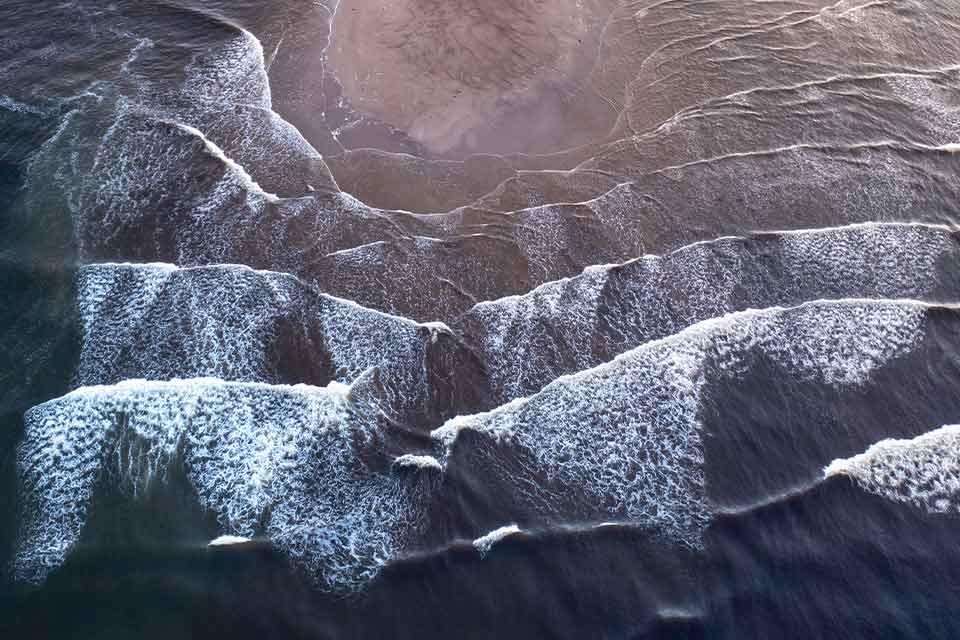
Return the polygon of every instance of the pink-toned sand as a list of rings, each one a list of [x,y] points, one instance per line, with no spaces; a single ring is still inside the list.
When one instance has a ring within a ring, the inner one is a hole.
[[[458,151],[514,152],[554,150],[585,142],[607,127],[615,116],[589,85],[590,71],[597,57],[599,36],[611,9],[608,0],[341,0],[334,18],[331,43],[327,53],[329,69],[338,78],[353,109],[398,128],[436,154]]]

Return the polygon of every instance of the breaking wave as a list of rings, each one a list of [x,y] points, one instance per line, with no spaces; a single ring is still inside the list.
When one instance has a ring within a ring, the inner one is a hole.
[[[671,538],[696,547],[712,513],[704,476],[705,448],[701,413],[703,388],[712,380],[743,375],[751,354],[759,351],[798,378],[833,387],[868,386],[872,372],[911,350],[923,336],[926,307],[913,301],[855,301],[812,302],[793,308],[743,312],[700,323],[671,337],[645,344],[596,368],[560,378],[529,398],[519,399],[489,413],[455,418],[434,432],[434,438],[447,448],[448,466],[473,465],[507,485],[531,517],[606,521],[612,518],[641,523]],[[502,446],[520,451],[523,463],[504,464]],[[465,433],[474,434],[464,451],[457,452]]]
[[[320,293],[293,276],[232,265],[183,268],[162,264],[98,264],[81,267],[77,277],[78,305],[84,335],[76,381],[82,385],[113,384],[132,377],[159,380],[211,376],[233,381],[324,384],[333,381],[349,384],[373,366],[388,383],[384,389],[392,415],[414,424],[440,420],[456,407],[475,405],[483,384],[475,391],[452,382],[459,376],[464,383],[472,376],[481,383],[482,364],[441,324],[423,324],[364,308],[350,301]]]
[[[73,41],[40,47],[28,31],[0,47],[16,54],[1,63],[0,127],[39,138],[0,147],[0,178],[18,186],[3,223],[37,241],[28,250],[76,268],[75,287],[35,284],[58,314],[75,301],[81,332],[76,363],[51,356],[59,340],[7,339],[43,313],[32,308],[2,337],[31,367],[74,378],[15,398],[62,396],[29,409],[16,455],[21,510],[13,569],[19,580],[41,583],[87,540],[96,511],[183,489],[217,525],[201,542],[216,546],[266,540],[324,591],[342,595],[364,589],[393,561],[458,545],[483,558],[510,535],[536,546],[539,534],[622,526],[702,560],[710,553],[705,533],[724,513],[735,518],[806,493],[840,474],[870,493],[936,513],[958,512],[957,426],[907,440],[922,425],[948,424],[953,404],[956,308],[960,287],[955,203],[960,201],[957,93],[960,88],[960,45],[942,35],[956,22],[951,2],[817,2],[711,6],[709,22],[687,2],[588,3],[600,18],[582,92],[566,95],[564,109],[595,93],[607,115],[545,146],[557,154],[458,155],[484,125],[445,94],[399,132],[356,112],[345,81],[326,69],[334,8],[322,2],[288,11],[322,18],[297,24],[280,16],[258,37],[228,19],[197,46],[171,45],[160,27],[93,28],[114,19],[118,3],[76,12],[81,26],[118,49],[96,61],[112,79],[60,78],[55,61],[80,59]],[[655,603],[664,621],[707,618],[699,608]],[[58,78],[69,98],[32,90],[37,72]],[[891,414],[864,430],[857,411],[870,401]],[[927,400],[935,397],[943,417],[911,420]],[[487,56],[474,33],[470,52]],[[565,47],[580,31],[559,31]]]
[[[265,382],[348,383],[371,366],[380,368],[396,414],[420,424],[500,404],[535,393],[557,377],[599,365],[632,348],[716,316],[745,309],[797,304],[809,298],[900,298],[949,301],[960,295],[960,283],[950,267],[959,251],[952,228],[912,224],[867,224],[845,227],[720,239],[688,246],[663,256],[646,256],[623,264],[589,268],[580,276],[544,285],[529,293],[476,305],[447,325],[419,324],[321,293],[293,276],[232,265],[180,268],[169,265],[100,264],[81,267],[78,277],[78,298],[84,335],[77,378],[80,385],[109,384],[128,378],[219,377],[230,380]]]
[[[932,513],[960,513],[960,427],[952,424],[911,439],[887,439],[871,445],[865,452],[849,458],[835,460],[824,469],[824,477],[847,476],[864,490],[894,501],[909,504]]]
[[[362,389],[334,383],[324,389],[302,385],[291,387],[199,379],[169,382],[127,381],[111,387],[86,387],[32,409],[26,415],[26,433],[17,455],[24,511],[14,568],[17,578],[38,582],[56,568],[81,538],[86,519],[103,481],[119,487],[132,499],[163,479],[175,461],[182,464],[200,505],[215,514],[224,535],[245,537],[266,536],[323,587],[338,592],[358,587],[414,539],[423,519],[427,485],[410,482],[410,477],[371,467],[370,456],[377,448],[377,432],[368,417]]]

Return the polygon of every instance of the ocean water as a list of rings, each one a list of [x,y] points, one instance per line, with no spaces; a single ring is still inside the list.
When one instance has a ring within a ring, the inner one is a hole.
[[[954,638],[960,636],[960,210],[960,4],[955,0],[656,1],[652,0],[358,0],[35,2],[6,0],[0,17],[0,637],[23,638]]]

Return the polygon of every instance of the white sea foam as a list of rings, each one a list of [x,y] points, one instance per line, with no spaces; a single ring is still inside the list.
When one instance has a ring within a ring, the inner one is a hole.
[[[308,183],[327,190],[336,186],[318,152],[288,123],[271,110],[270,92],[259,42],[250,33],[243,31],[199,56],[185,69],[185,80],[180,88],[158,87],[148,78],[138,76],[128,91],[126,83],[107,91],[106,102],[114,104],[113,112],[89,113],[68,125],[75,140],[66,140],[42,154],[44,160],[33,169],[53,177],[73,215],[81,257],[103,253],[100,244],[151,223],[159,208],[168,219],[190,220],[171,239],[177,253],[167,256],[180,262],[226,262],[233,257],[236,227],[247,228],[259,220],[265,207],[278,204],[280,198],[306,195]],[[208,168],[212,162],[204,154],[223,164],[223,174]]]
[[[182,90],[192,101],[218,104],[248,104],[267,109],[272,109],[271,92],[261,42],[251,33],[240,28],[238,36],[227,41],[214,50],[203,54],[187,68],[187,78]]]
[[[169,123],[182,131],[200,139],[209,153],[224,163],[230,171],[234,172],[240,182],[247,190],[260,195],[268,202],[277,203],[279,199],[276,194],[265,192],[243,167],[226,155],[220,147],[206,137],[203,132],[191,126],[176,122]]]
[[[515,296],[477,305],[469,311],[470,321],[477,323],[485,360],[489,363],[492,382],[503,401],[537,390],[540,380],[555,378],[558,365],[567,371],[583,369],[597,364],[592,355],[591,343],[595,336],[598,299],[609,274],[604,271],[593,271],[573,279],[550,283],[522,296]],[[559,349],[552,340],[552,335],[561,335]],[[557,353],[561,348],[565,351],[560,362]]]
[[[173,248],[179,262],[187,255],[197,260],[202,254],[194,233],[204,237],[202,249],[208,259],[225,262],[232,248],[231,227],[218,217],[229,204],[232,215],[251,224],[274,199],[263,191],[239,165],[230,162],[223,152],[216,153],[205,136],[168,113],[152,111],[127,98],[120,98],[111,124],[96,147],[89,167],[72,167],[71,172],[83,172],[82,178],[63,178],[75,225],[81,256],[99,252],[98,245],[111,242],[113,237],[149,226],[158,206],[165,206],[164,214],[172,219],[179,217],[191,231],[173,236]],[[212,163],[221,163],[221,171],[209,168]]]
[[[644,342],[675,333],[696,322],[743,309],[795,304],[814,298],[896,298],[929,299],[937,294],[951,299],[960,292],[938,291],[938,263],[957,255],[957,245],[951,228],[933,225],[868,223],[832,228],[767,233],[760,237],[729,237],[694,243],[662,256],[646,256],[621,264],[589,268],[577,277],[547,283],[522,296],[512,296],[476,305],[455,326],[475,337],[488,364],[492,385],[501,401],[534,393],[557,376],[595,366]],[[761,261],[753,253],[760,247],[765,259]]]
[[[250,538],[240,536],[222,535],[210,541],[207,546],[213,547],[226,546],[230,546],[247,543],[251,541]]]
[[[406,454],[400,456],[395,459],[393,464],[397,467],[401,467],[414,468],[424,470],[442,471],[442,465],[434,456]]]
[[[143,96],[125,99],[135,107],[125,112],[122,100],[116,113],[118,125],[105,136],[93,171],[78,170],[87,186],[80,198],[70,198],[84,238],[93,237],[110,245],[110,238],[146,227],[143,237],[161,237],[177,247],[157,250],[182,263],[207,263],[237,260],[245,248],[236,236],[263,243],[263,253],[276,259],[278,269],[292,269],[311,261],[298,254],[309,250],[303,246],[291,247],[280,223],[255,233],[268,214],[276,213],[277,198],[302,195],[319,182],[305,173],[322,159],[291,126],[284,127],[269,109],[269,84],[263,71],[263,51],[254,37],[245,32],[199,57],[187,68],[187,81],[174,100],[152,102]],[[457,313],[470,301],[492,298],[561,275],[590,262],[620,260],[641,245],[652,225],[648,215],[635,215],[640,202],[658,198],[644,193],[638,184],[605,178],[603,184],[615,184],[597,197],[519,210],[511,216],[507,244],[517,254],[504,259],[525,264],[529,273],[504,277],[504,282],[491,282],[482,251],[471,252],[484,240],[447,242],[471,218],[463,211],[431,217],[438,233],[396,221],[410,219],[399,212],[378,212],[357,202],[353,209],[342,194],[333,206],[339,215],[330,217],[314,197],[301,204],[282,202],[282,216],[291,229],[309,228],[318,249],[328,253],[330,269],[348,281],[338,293],[351,297],[371,296],[363,303],[424,318]],[[202,142],[201,149],[224,162],[227,176],[177,197],[170,216],[187,222],[170,235],[148,233],[157,207],[157,197],[181,193],[185,166],[198,166],[198,151],[188,138]],[[347,225],[340,242],[325,230]],[[427,288],[439,301],[428,306],[420,293]],[[175,122],[168,130],[150,129],[149,122]],[[503,371],[504,379],[523,380],[524,372]],[[339,222],[363,219],[363,230]],[[346,246],[358,242],[367,243],[363,252]],[[404,239],[385,245],[381,238],[399,236]],[[519,383],[527,394],[542,385],[542,380],[532,387]],[[390,277],[369,271],[378,264]],[[276,168],[294,156],[299,159],[288,167]],[[80,254],[104,253],[93,246]],[[886,201],[877,196],[874,203],[881,208]],[[591,220],[592,227],[581,226],[581,220]],[[889,179],[883,188],[894,192]],[[82,181],[63,179],[63,185]],[[389,268],[403,262],[405,269]],[[571,349],[579,357],[583,348]],[[578,362],[577,367],[597,362]]]
[[[133,500],[143,488],[164,482],[170,463],[181,460],[201,505],[216,515],[224,535],[243,538],[266,537],[326,589],[345,592],[364,583],[411,541],[422,522],[422,484],[408,486],[400,476],[369,469],[360,457],[365,446],[376,437],[376,428],[358,414],[350,395],[354,389],[337,384],[324,389],[302,385],[290,387],[201,379],[164,382],[132,381],[113,386],[84,388],[30,410],[25,417],[26,433],[18,452],[23,517],[14,564],[15,575],[22,580],[41,581],[60,564],[80,538],[99,483],[107,478]]]
[[[385,389],[391,407],[398,411],[424,411],[429,400],[427,353],[438,334],[451,331],[441,324],[421,325],[406,319],[367,309],[347,300],[319,293],[293,276],[235,265],[220,265],[179,269],[173,265],[97,264],[81,267],[77,277],[78,304],[83,331],[83,339],[77,378],[81,385],[112,383],[131,376],[160,380],[176,377],[214,376],[237,381],[279,381],[302,372],[277,345],[285,344],[319,368],[327,362],[327,376],[348,384],[372,367],[377,367],[389,383]]]
[[[952,424],[911,439],[886,439],[872,445],[864,452],[850,458],[834,460],[823,472],[826,478],[842,475],[850,477],[864,490],[897,502],[910,504],[933,513],[960,513],[960,426]]]
[[[495,544],[512,535],[521,533],[521,529],[515,524],[500,527],[474,540],[473,545],[479,552],[481,557],[486,556]]]
[[[0,95],[0,109],[21,113],[37,115],[43,115],[47,113],[46,109],[33,105],[21,102],[4,95]]]
[[[434,432],[434,437],[448,448],[457,446],[458,434],[468,429],[519,449],[534,460],[530,478],[508,478],[530,508],[549,517],[557,510],[557,498],[545,484],[573,488],[583,496],[582,508],[597,521],[616,519],[640,523],[695,547],[711,514],[704,485],[704,458],[700,414],[703,386],[709,380],[743,373],[749,355],[758,350],[798,378],[840,387],[867,385],[873,372],[901,354],[908,353],[922,334],[925,305],[911,301],[815,301],[793,308],[741,312],[702,322],[670,337],[642,345],[601,366],[557,379],[538,393],[485,414],[456,418]],[[500,469],[498,460],[490,459],[489,469]],[[487,455],[483,448],[471,456]]]

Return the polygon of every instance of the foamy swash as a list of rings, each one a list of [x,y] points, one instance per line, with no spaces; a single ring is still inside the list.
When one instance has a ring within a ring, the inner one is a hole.
[[[291,387],[199,379],[169,382],[128,381],[112,387],[87,387],[33,409],[26,416],[26,435],[18,453],[23,505],[23,522],[13,571],[21,580],[40,581],[62,562],[79,539],[101,482],[109,482],[131,499],[155,485],[164,483],[169,467],[181,463],[202,507],[215,515],[225,535],[246,537],[265,536],[306,570],[322,588],[341,591],[353,589],[374,574],[382,563],[398,554],[422,525],[425,487],[389,469],[373,469],[363,459],[377,450],[379,435],[366,415],[377,410],[365,404],[363,380],[348,388],[335,382],[325,389],[300,385]]]
[[[849,458],[835,460],[823,470],[825,477],[848,476],[863,489],[894,501],[909,504],[933,513],[960,513],[960,426],[949,425],[911,439],[887,439],[872,445],[863,453]]]
[[[604,365],[555,381],[537,394],[484,414],[456,418],[434,433],[438,448],[395,454],[387,443],[391,421],[383,421],[382,385],[371,370],[348,388],[336,383],[325,389],[200,380],[167,382],[128,382],[110,387],[87,387],[32,409],[26,416],[26,436],[18,451],[24,517],[14,569],[21,579],[40,580],[60,564],[79,539],[101,481],[107,481],[135,501],[143,488],[165,482],[165,469],[181,463],[202,507],[216,515],[224,534],[243,537],[266,536],[326,589],[343,592],[361,588],[387,561],[419,549],[446,525],[429,503],[443,493],[447,509],[467,508],[478,495],[495,506],[494,522],[477,522],[474,538],[492,529],[516,524],[528,530],[570,523],[628,522],[651,530],[668,540],[698,549],[713,512],[703,470],[711,445],[704,438],[700,409],[705,384],[747,373],[758,352],[807,383],[838,389],[869,389],[875,372],[914,350],[924,338],[929,307],[918,302],[852,300],[808,303],[796,308],[744,312],[700,323],[672,337],[641,346]],[[459,478],[472,477],[473,490],[460,496]]]
[[[525,172],[523,180],[542,180],[542,184],[501,184],[498,197],[444,213],[426,215],[369,206],[339,190],[320,155],[293,128],[273,113],[260,44],[244,31],[189,65],[181,87],[159,98],[149,85],[104,98],[113,108],[103,122],[87,114],[64,122],[65,130],[36,158],[31,173],[54,175],[66,210],[72,211],[76,243],[83,260],[135,259],[191,265],[237,263],[293,273],[330,293],[374,308],[422,320],[450,320],[477,302],[525,292],[539,284],[574,275],[588,265],[628,260],[643,251],[662,251],[721,234],[742,232],[745,228],[814,227],[875,219],[941,221],[944,216],[923,197],[932,176],[956,172],[956,157],[942,150],[935,134],[915,143],[854,139],[843,144],[807,143],[772,147],[751,143],[736,154],[676,157],[677,144],[659,139],[683,131],[696,139],[705,134],[698,114],[676,120],[669,132],[651,133],[642,143],[671,148],[671,156],[631,174],[604,178],[620,156],[609,154],[575,172]],[[772,186],[756,177],[757,153],[778,177],[776,200],[771,197]],[[935,185],[942,201],[957,195],[951,182]],[[103,133],[100,138],[77,140],[88,128]],[[631,159],[639,140],[621,146]],[[916,91],[935,90],[922,83],[908,94],[917,103]],[[734,217],[722,198],[737,199]],[[590,183],[590,189],[566,187],[579,182]]]
[[[960,296],[960,283],[952,269],[960,257],[960,249],[952,228],[906,224],[866,224],[795,232],[775,232],[696,243],[661,256],[646,256],[623,264],[588,268],[579,276],[543,285],[528,293],[477,305],[450,324],[481,350],[490,372],[491,386],[500,403],[536,392],[556,377],[598,365],[642,343],[670,335],[696,322],[743,309],[793,305],[808,300],[854,297],[952,300]]]
[[[405,423],[434,423],[449,416],[453,407],[476,405],[475,397],[482,394],[480,375],[481,363],[442,324],[423,324],[364,308],[352,302],[319,293],[291,275],[254,270],[236,264],[179,269],[171,265],[98,264],[81,267],[78,277],[78,306],[83,329],[83,341],[77,377],[80,385],[112,384],[131,377],[158,380],[211,376],[233,381],[324,384],[333,380],[349,384],[370,367],[377,367],[385,380],[391,414]],[[453,386],[454,379],[477,381],[477,389]]]
[[[925,306],[916,302],[849,301],[808,303],[796,308],[743,312],[700,323],[673,336],[646,344],[596,368],[557,379],[533,397],[517,400],[489,413],[456,418],[434,432],[434,437],[448,448],[452,466],[462,459],[481,466],[486,474],[511,474],[497,480],[514,489],[510,499],[521,505],[529,519],[563,520],[569,513],[555,511],[560,499],[582,519],[600,521],[619,519],[640,523],[672,539],[697,547],[711,512],[704,475],[705,447],[700,413],[704,386],[719,379],[740,377],[747,369],[757,350],[799,379],[822,385],[850,388],[869,384],[872,372],[901,354],[909,353],[923,336]],[[494,458],[502,445],[520,452],[521,463],[504,466]],[[467,451],[457,451],[465,432],[472,434]]]
[[[665,337],[699,321],[743,309],[796,304],[810,298],[899,298],[947,300],[960,296],[960,283],[949,267],[959,256],[954,232],[946,227],[900,224],[871,224],[791,233],[773,233],[694,244],[663,256],[647,256],[619,265],[591,268],[574,278],[546,284],[526,294],[477,305],[446,326],[419,324],[322,294],[292,276],[228,265],[179,269],[170,265],[99,264],[82,267],[78,277],[78,302],[84,334],[77,380],[80,385],[111,384],[126,378],[163,379],[208,376],[238,381],[324,384],[333,379],[347,384],[369,367],[379,367],[396,416],[433,427],[453,414],[486,409],[537,392],[556,377],[593,367],[650,340]]]

